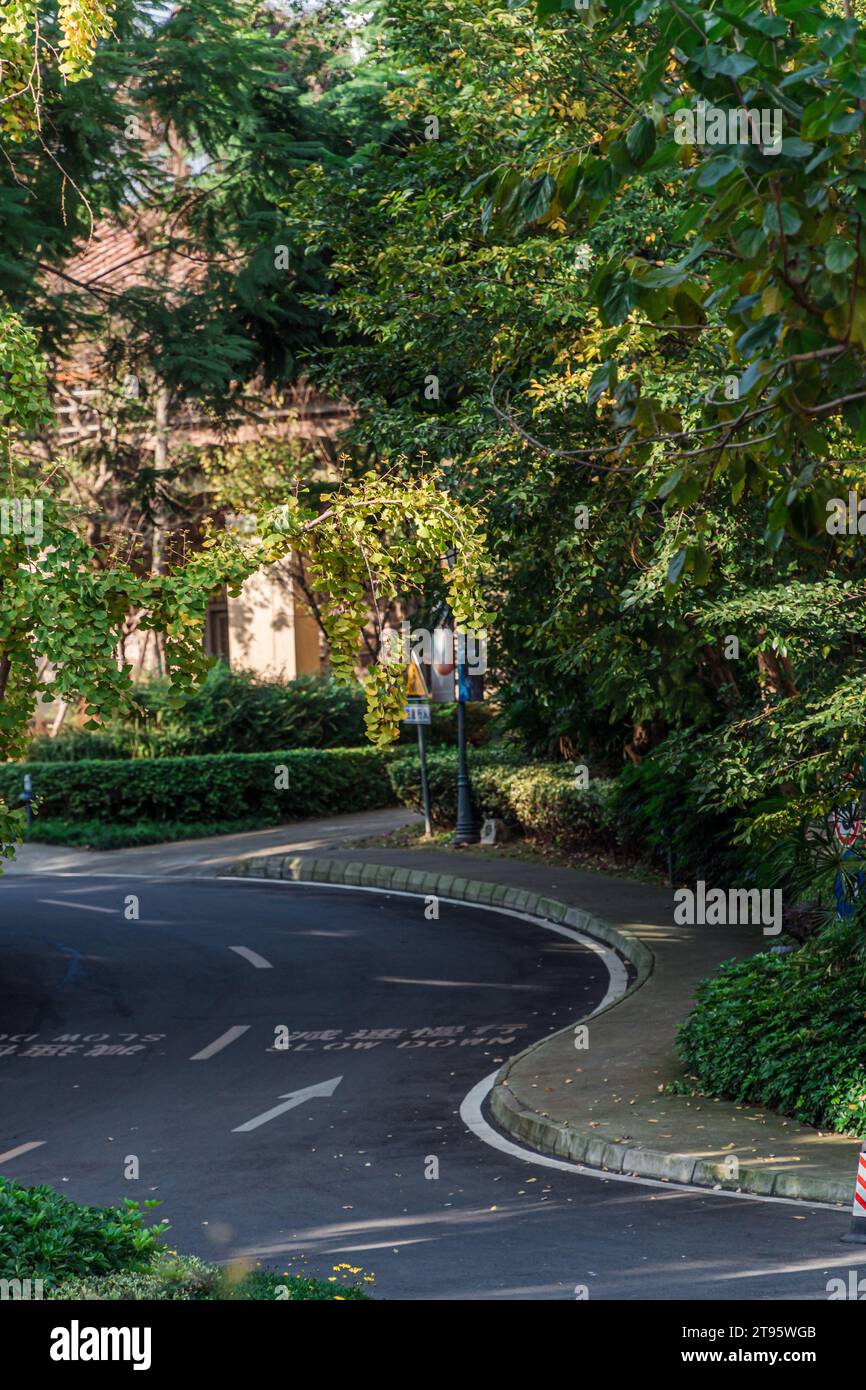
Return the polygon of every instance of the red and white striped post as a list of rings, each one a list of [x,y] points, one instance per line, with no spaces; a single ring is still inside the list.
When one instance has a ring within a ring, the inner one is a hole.
[[[852,1207],[851,1227],[849,1233],[842,1238],[845,1242],[866,1244],[866,1139],[864,1139],[858,1159],[858,1163]]]

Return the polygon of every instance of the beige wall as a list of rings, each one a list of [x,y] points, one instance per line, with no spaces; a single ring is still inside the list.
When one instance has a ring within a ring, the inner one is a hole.
[[[260,675],[290,680],[301,674],[316,673],[321,669],[318,629],[302,598],[295,595],[292,584],[279,571],[263,568],[248,578],[239,597],[228,599],[229,661],[232,668],[250,670]]]

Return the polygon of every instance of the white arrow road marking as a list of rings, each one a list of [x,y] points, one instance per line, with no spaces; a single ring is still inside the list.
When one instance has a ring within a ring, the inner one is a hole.
[[[70,902],[65,900],[39,899],[38,902],[49,905],[54,905],[81,910],[86,910],[115,915],[119,914],[120,909],[116,908],[109,908],[77,902]]]
[[[241,1026],[233,1026],[207,1046],[192,1056],[189,1060],[207,1060],[237,1039],[249,1030],[250,1024]]]
[[[287,1093],[280,1098],[282,1103],[261,1114],[242,1125],[234,1128],[232,1132],[248,1132],[312,1098],[319,1097],[328,1097],[332,1095],[342,1080],[342,1075],[332,1079],[291,1093]]]
[[[46,1141],[31,1141],[5,1152],[0,1155],[0,1163],[4,1163],[36,1148],[44,1145]]]
[[[233,946],[228,948],[248,961],[256,968],[273,968],[272,964],[257,953],[246,947],[242,946]]]

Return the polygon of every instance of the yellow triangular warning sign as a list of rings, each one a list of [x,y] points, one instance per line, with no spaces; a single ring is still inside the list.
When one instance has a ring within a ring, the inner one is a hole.
[[[407,669],[407,678],[406,693],[407,697],[424,698],[429,698],[429,693],[417,658],[413,654]]]

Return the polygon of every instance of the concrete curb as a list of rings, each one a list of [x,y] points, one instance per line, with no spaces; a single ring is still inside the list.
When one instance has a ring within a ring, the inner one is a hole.
[[[693,1155],[673,1153],[603,1140],[590,1129],[583,1129],[522,1106],[509,1087],[508,1075],[516,1064],[563,1034],[570,1034],[578,1018],[562,1030],[536,1042],[508,1062],[498,1073],[490,1097],[491,1114],[503,1130],[542,1152],[600,1170],[709,1188],[796,1199],[824,1205],[849,1204],[852,1185],[807,1173],[777,1172],[758,1166],[740,1165],[734,1178],[727,1162],[711,1162]],[[607,1012],[640,989],[654,969],[654,954],[636,935],[561,901],[513,887],[451,875],[352,861],[276,855],[243,859],[223,870],[232,876],[395,890],[509,909],[561,925],[569,926],[614,949],[635,968],[635,977],[627,991],[602,1012]]]

